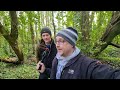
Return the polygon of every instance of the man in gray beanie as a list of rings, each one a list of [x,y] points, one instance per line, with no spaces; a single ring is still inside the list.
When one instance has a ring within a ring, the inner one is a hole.
[[[76,42],[78,38],[78,34],[76,30],[70,27],[66,28],[68,29],[64,29],[58,32],[57,35],[57,36],[61,36],[63,38],[73,46],[75,46]]]
[[[55,42],[56,42],[57,53],[55,58],[54,59],[52,63],[52,67],[51,72],[50,79],[120,79],[120,70],[116,70],[111,68],[107,65],[103,64],[98,60],[96,60],[89,58],[81,53],[80,49],[76,47],[76,42],[78,38],[78,35],[77,30],[71,27],[68,27],[68,28],[61,30],[57,33]]]

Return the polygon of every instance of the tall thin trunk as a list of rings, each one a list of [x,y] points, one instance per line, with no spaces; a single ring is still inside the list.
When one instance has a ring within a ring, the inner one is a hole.
[[[32,23],[30,21],[30,26],[31,36],[32,42],[33,54],[35,54],[35,39],[33,27]]]
[[[54,37],[55,39],[56,32],[54,20],[54,12],[52,10],[52,20],[54,31]]]
[[[88,29],[89,25],[89,12],[87,11],[82,11],[81,14],[81,27],[82,35],[82,39],[84,42],[85,43],[89,41],[89,27]]]

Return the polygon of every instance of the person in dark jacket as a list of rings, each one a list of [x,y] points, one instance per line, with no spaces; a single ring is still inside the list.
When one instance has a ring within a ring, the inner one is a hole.
[[[86,56],[82,54],[82,53],[78,47],[76,47],[76,42],[78,38],[78,31],[71,27],[68,27],[68,28],[61,30],[57,33],[55,43],[56,41],[57,54],[53,61],[52,66],[51,72],[50,79],[120,79],[120,70],[118,69],[114,69],[107,65],[103,64],[98,60],[93,59]]]
[[[36,50],[37,52],[36,51],[37,57],[38,62],[37,60],[38,63],[36,69],[40,72],[39,79],[49,79],[50,77],[50,71],[52,66],[52,62],[57,52],[57,50],[53,39],[52,38],[51,32],[49,28],[48,27],[44,27],[43,29],[42,27],[41,34],[41,38],[43,39],[40,40]]]

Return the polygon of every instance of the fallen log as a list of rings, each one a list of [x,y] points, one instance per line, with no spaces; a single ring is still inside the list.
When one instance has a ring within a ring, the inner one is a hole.
[[[13,58],[0,58],[0,62],[10,63],[17,64],[18,63],[18,59],[15,57],[11,57]]]

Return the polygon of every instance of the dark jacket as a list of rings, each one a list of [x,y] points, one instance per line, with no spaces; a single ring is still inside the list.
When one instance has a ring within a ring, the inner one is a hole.
[[[37,56],[37,60],[42,62],[42,64],[43,62],[46,68],[45,72],[43,73],[47,73],[50,74],[50,70],[52,66],[52,62],[55,56],[56,56],[57,50],[54,42],[53,39],[51,41],[50,48],[49,48],[46,46],[44,41],[43,40],[39,41],[39,43],[37,47],[37,54],[36,52]]]
[[[59,78],[64,79],[120,79],[120,70],[119,70],[115,69],[117,70],[111,68],[107,65],[101,63],[100,61],[91,59],[85,56],[80,53],[79,54],[68,62],[64,68],[61,74],[61,77]],[[58,60],[55,58],[53,61],[52,66],[53,64],[51,72],[50,79],[56,79],[56,75],[57,67]]]

